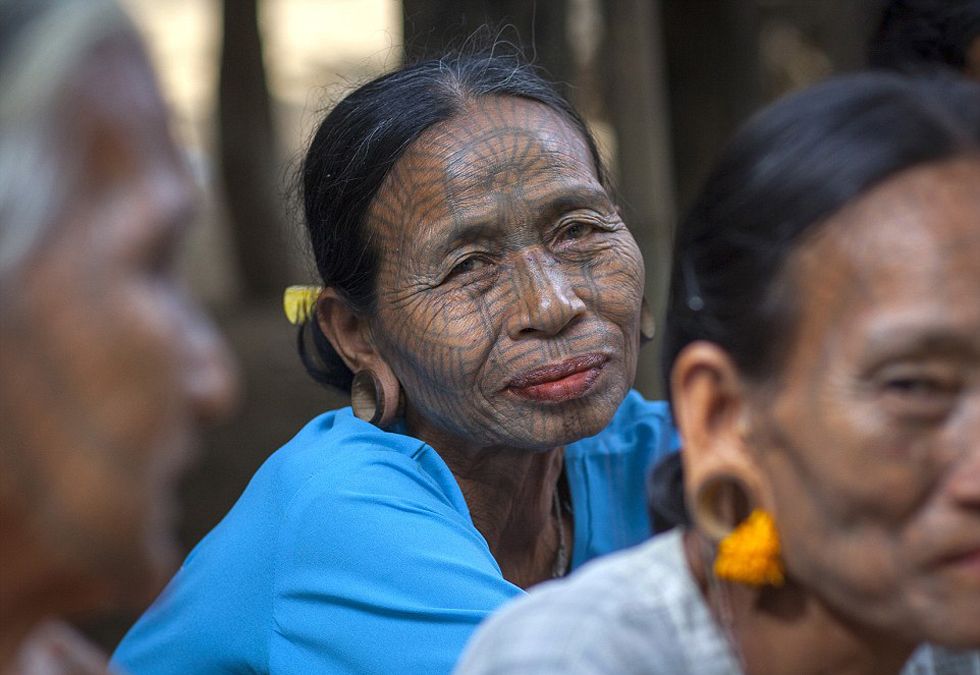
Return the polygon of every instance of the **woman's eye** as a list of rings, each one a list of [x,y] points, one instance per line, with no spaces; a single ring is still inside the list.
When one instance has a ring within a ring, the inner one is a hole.
[[[567,227],[563,232],[561,238],[564,240],[577,240],[588,236],[595,228],[591,224],[580,222],[576,222]]]
[[[920,397],[938,395],[947,395],[954,394],[957,388],[955,384],[936,379],[921,377],[905,377],[891,380],[886,383],[886,388],[893,393],[913,397]]]
[[[887,383],[887,388],[892,392],[904,394],[919,395],[931,393],[937,390],[936,383],[925,379],[903,378],[905,379],[896,379]]]
[[[897,415],[914,419],[940,420],[954,409],[961,388],[961,382],[954,377],[945,377],[923,374],[897,374],[884,378],[883,385],[884,399]]]
[[[172,274],[176,271],[177,263],[182,242],[177,236],[168,236],[156,241],[152,242],[150,246],[143,252],[138,264],[142,267],[142,271],[153,275],[164,276]]]
[[[474,256],[463,260],[454,266],[451,272],[450,276],[462,275],[469,273],[486,266],[488,262],[478,257]]]

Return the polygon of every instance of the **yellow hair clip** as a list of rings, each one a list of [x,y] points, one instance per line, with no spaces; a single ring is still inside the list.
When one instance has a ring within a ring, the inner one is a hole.
[[[323,288],[319,286],[305,285],[288,286],[285,291],[283,299],[284,305],[284,310],[288,320],[294,325],[300,325],[306,323],[313,313],[316,300]]]

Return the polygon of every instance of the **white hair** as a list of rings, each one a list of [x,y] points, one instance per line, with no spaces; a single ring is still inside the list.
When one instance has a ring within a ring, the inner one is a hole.
[[[88,53],[109,37],[135,31],[128,18],[113,0],[0,0],[0,21],[19,25],[0,25],[5,42],[0,60],[0,280],[9,281],[8,277],[34,250],[45,232],[65,208],[79,171],[70,153],[58,145],[61,121],[68,111],[63,96],[66,85]]]

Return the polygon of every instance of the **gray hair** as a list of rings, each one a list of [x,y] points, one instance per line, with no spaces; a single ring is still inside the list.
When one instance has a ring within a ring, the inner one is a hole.
[[[134,29],[128,18],[113,0],[0,0],[0,31],[4,42],[0,56],[0,222],[0,278],[5,280],[34,250],[45,232],[65,208],[78,172],[74,159],[58,145],[59,124],[67,111],[62,97],[67,83],[87,54],[110,36],[133,33]]]

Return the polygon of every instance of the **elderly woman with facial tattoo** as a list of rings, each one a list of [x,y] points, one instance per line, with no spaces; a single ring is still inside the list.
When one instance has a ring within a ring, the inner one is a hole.
[[[137,675],[212,673],[448,674],[475,626],[501,604],[539,582],[563,575],[591,558],[640,542],[649,534],[643,479],[649,464],[676,443],[665,403],[648,403],[631,391],[642,334],[653,329],[643,298],[644,269],[639,250],[609,194],[595,143],[580,118],[531,67],[498,51],[496,56],[460,56],[421,63],[379,78],[350,93],[326,117],[313,137],[301,174],[306,223],[323,286],[288,308],[309,321],[299,338],[306,365],[319,382],[352,392],[352,408],[322,414],[264,464],[227,517],[197,546],[160,601],[138,622],[117,651],[116,660]]]
[[[907,80],[896,76],[863,75],[822,85],[773,106],[738,133],[677,236],[664,354],[675,413],[683,438],[684,493],[691,522],[549,586],[491,619],[462,660],[458,675],[813,675],[824,673],[859,675],[977,675],[980,671],[980,309],[980,89],[964,82]]]
[[[195,194],[189,172],[169,133],[167,114],[135,28],[116,4],[107,0],[0,0],[0,383],[0,672],[4,675],[56,675],[106,673],[106,659],[59,619],[87,618],[104,611],[143,609],[160,589],[178,562],[173,517],[177,479],[194,449],[199,423],[227,411],[235,390],[227,349],[198,307],[187,298],[175,273],[177,244],[190,228]]]

